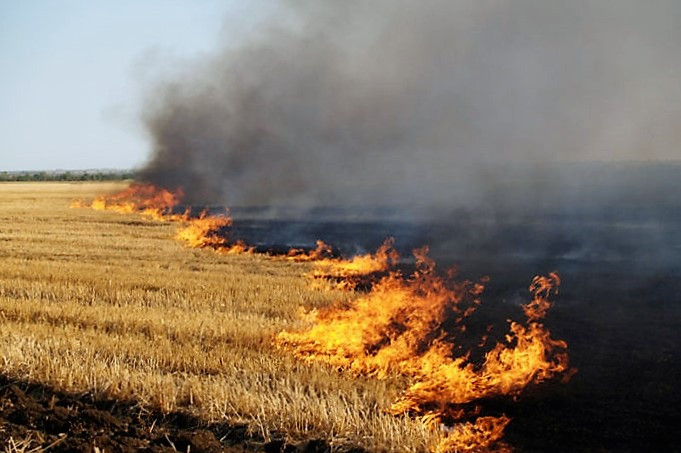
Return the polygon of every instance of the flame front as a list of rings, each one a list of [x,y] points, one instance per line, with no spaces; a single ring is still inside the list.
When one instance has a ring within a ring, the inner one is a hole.
[[[331,258],[333,255],[332,247],[321,240],[316,240],[316,248],[307,252],[305,250],[298,248],[291,248],[286,255],[286,258],[290,260],[290,261],[301,262],[317,261]]]
[[[204,209],[197,218],[191,216],[191,208],[187,207],[183,213],[179,214],[175,212],[181,202],[184,192],[180,189],[173,191],[146,183],[132,183],[128,188],[114,194],[96,197],[90,204],[77,200],[71,203],[72,208],[89,207],[96,210],[103,210],[126,214],[138,214],[144,217],[159,221],[177,222],[186,225],[177,231],[175,238],[192,248],[210,248],[221,254],[235,254],[250,253],[254,250],[241,241],[231,242],[225,233],[232,225],[232,220],[227,210],[223,213],[213,214]]]
[[[503,416],[498,417],[484,416],[476,418],[475,422],[467,422],[459,424],[448,433],[433,449],[435,453],[460,452],[485,452],[494,451],[498,453],[510,452],[511,448],[507,445],[499,441],[503,434],[504,430],[510,421],[509,417]]]
[[[99,196],[93,200],[90,206],[92,209],[112,211],[125,214],[136,213],[157,220],[183,220],[186,214],[173,214],[173,208],[179,205],[183,197],[183,191],[180,189],[173,191],[150,184],[146,183],[132,183],[128,188],[115,194]]]
[[[196,218],[189,219],[186,227],[179,230],[176,235],[176,239],[182,241],[188,246],[194,248],[200,248],[207,247],[220,248],[227,245],[227,239],[220,234],[221,230],[232,226],[232,219],[227,215],[207,215],[205,210]]]
[[[445,431],[442,442],[434,448],[438,451],[464,451],[491,445],[501,438],[508,419],[504,417],[476,417],[481,408],[476,402],[501,395],[516,395],[531,382],[541,382],[569,369],[565,342],[552,339],[549,332],[538,321],[545,315],[560,282],[556,274],[535,278],[530,288],[535,298],[523,308],[528,318],[525,323],[511,322],[505,342],[499,342],[487,353],[481,366],[469,361],[470,353],[459,346],[457,340],[466,334],[465,319],[472,314],[480,303],[479,297],[483,289],[482,283],[460,282],[437,275],[425,248],[416,252],[417,270],[407,279],[398,272],[391,273],[374,285],[371,291],[348,306],[336,307],[310,314],[313,325],[303,332],[281,332],[275,340],[276,344],[307,361],[321,361],[357,374],[372,375],[382,379],[395,374],[411,377],[412,383],[390,409],[392,414],[408,414],[419,417],[427,424],[434,427],[453,424],[454,428]],[[472,424],[466,420],[477,418]]]
[[[311,278],[334,282],[334,286],[343,289],[354,289],[364,283],[366,283],[366,278],[382,272],[386,272],[399,262],[399,255],[394,246],[394,238],[387,238],[374,254],[369,253],[362,255],[357,255],[349,259],[339,258],[321,257],[316,260],[315,264],[315,268],[309,275]]]
[[[208,215],[204,210],[198,218],[191,218],[186,221],[187,225],[178,231],[175,238],[185,243],[188,247],[197,248],[210,248],[221,254],[235,254],[252,253],[253,249],[241,241],[231,242],[227,237],[224,230],[232,226],[232,218],[227,214],[216,214]]]
[[[306,314],[311,326],[305,331],[279,333],[274,341],[277,346],[306,361],[320,361],[351,372],[383,379],[396,375],[408,377],[410,384],[388,411],[394,415],[406,414],[416,417],[439,433],[440,441],[431,448],[437,452],[466,451],[507,451],[511,448],[500,441],[510,420],[506,415],[482,416],[483,400],[508,395],[518,395],[529,383],[538,383],[562,373],[569,379],[567,343],[553,339],[541,322],[552,305],[551,299],[557,292],[560,280],[556,273],[535,277],[529,289],[534,298],[522,308],[526,318],[524,322],[510,322],[505,339],[486,351],[481,363],[472,363],[465,321],[478,307],[485,282],[456,281],[453,271],[439,276],[426,247],[414,251],[417,266],[409,277],[394,269],[400,258],[390,237],[374,254],[359,255],[349,259],[334,256],[332,247],[320,240],[314,250],[291,249],[283,258],[292,261],[315,262],[315,269],[308,275],[316,281],[331,281],[336,288],[355,289],[364,282],[366,292],[352,302]],[[94,209],[139,214],[150,219],[183,223],[175,237],[189,247],[210,249],[223,254],[254,253],[254,249],[241,241],[230,241],[228,233],[233,221],[227,212],[216,214],[205,210],[197,217],[192,217],[190,208],[181,214],[175,213],[182,198],[182,190],[171,191],[148,184],[135,184],[114,195],[97,197],[88,206]],[[485,336],[476,346],[483,347],[487,340]],[[87,206],[81,202],[73,202],[72,207]]]

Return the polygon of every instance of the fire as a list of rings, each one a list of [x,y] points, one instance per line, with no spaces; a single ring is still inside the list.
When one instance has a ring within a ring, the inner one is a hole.
[[[232,220],[228,212],[216,214],[211,214],[206,210],[202,211],[197,218],[190,216],[191,208],[187,208],[181,215],[174,212],[182,200],[183,193],[181,189],[173,191],[146,183],[132,183],[128,188],[114,194],[99,196],[88,204],[80,200],[76,200],[70,204],[72,208],[89,207],[96,210],[104,210],[127,214],[136,214],[155,220],[182,223],[186,225],[178,230],[175,237],[189,247],[198,248],[211,248],[219,253],[232,254],[251,253],[253,248],[240,241],[230,243],[225,233],[232,225]]]
[[[309,276],[315,279],[321,279],[333,281],[336,287],[348,289],[355,289],[362,281],[363,277],[368,276],[387,271],[399,262],[399,255],[394,246],[394,238],[387,238],[374,254],[357,255],[350,259],[338,258],[318,258],[315,264],[315,268]]]
[[[175,238],[183,242],[188,246],[194,248],[200,248],[209,247],[218,248],[226,246],[228,242],[226,238],[219,234],[221,230],[232,226],[232,220],[229,216],[224,214],[214,215],[207,215],[206,211],[203,211],[198,218],[192,218],[187,221],[187,226],[179,230],[176,234]]]
[[[189,207],[181,215],[174,212],[183,198],[183,191],[179,189],[173,191],[147,183],[132,183],[128,188],[114,194],[100,196],[88,203],[75,199],[71,204],[71,208],[90,207],[96,210],[104,210],[127,214],[138,214],[151,219],[161,221],[181,222],[186,225],[177,232],[175,237],[189,247],[196,248],[210,248],[221,254],[231,254],[254,253],[254,248],[241,241],[231,242],[225,234],[232,225],[232,220],[228,212],[217,214],[210,214],[205,210],[197,217],[191,217]],[[337,287],[353,288],[357,285],[359,277],[373,273],[387,270],[389,266],[397,261],[397,253],[392,247],[393,242],[390,238],[376,253],[357,256],[349,260],[335,257],[331,246],[318,239],[316,249],[309,251],[293,248],[288,251],[284,258],[298,262],[318,262],[317,269],[310,275],[315,278],[335,279]]]
[[[509,447],[498,440],[503,436],[503,431],[510,421],[507,416],[495,417],[478,417],[474,423],[468,422],[457,425],[434,449],[435,453],[457,452],[494,451],[499,453],[512,451]]]
[[[408,364],[422,347],[424,342],[445,318],[457,321],[458,326],[454,330],[459,329],[464,316],[470,315],[479,301],[476,296],[481,292],[482,286],[468,282],[454,283],[434,273],[434,263],[427,257],[427,248],[415,252],[418,264],[417,269],[411,277],[405,280],[400,272],[393,272],[378,282],[367,295],[358,298],[350,309],[329,309],[312,315],[315,325],[305,332],[284,332],[278,336],[279,343],[294,346],[295,354],[307,360],[321,359],[337,366],[353,370],[358,373],[377,375],[382,378]]]
[[[394,414],[409,414],[434,427],[451,423],[455,427],[447,431],[436,451],[464,451],[469,448],[491,445],[501,437],[508,420],[504,417],[478,417],[480,400],[505,395],[516,395],[530,383],[538,383],[568,370],[567,343],[551,338],[550,333],[539,321],[545,315],[560,282],[556,274],[535,278],[530,287],[534,300],[522,307],[527,317],[526,323],[511,322],[505,342],[499,342],[487,353],[481,366],[469,361],[470,353],[456,345],[466,332],[465,320],[479,306],[483,283],[456,282],[449,276],[437,275],[433,261],[427,257],[427,248],[415,251],[417,270],[406,279],[400,272],[393,272],[379,281],[370,292],[350,304],[309,314],[313,325],[305,331],[279,333],[274,342],[303,360],[325,362],[356,374],[370,375],[382,378],[397,374],[411,378],[412,383],[388,411]]]
[[[101,196],[96,198],[91,202],[90,207],[96,210],[104,210],[127,214],[136,213],[157,220],[182,220],[186,214],[173,214],[173,208],[177,206],[181,202],[184,192],[180,189],[173,191],[150,184],[146,183],[132,183],[128,188],[115,194]]]
[[[521,308],[526,318],[524,322],[510,321],[506,338],[487,350],[481,349],[476,356],[485,358],[473,363],[470,346],[485,347],[487,335],[475,343],[466,338],[466,320],[478,309],[485,282],[456,281],[453,270],[444,275],[437,273],[427,247],[413,251],[416,261],[415,271],[407,276],[395,268],[400,259],[391,237],[373,254],[359,255],[349,259],[335,256],[331,246],[319,240],[314,250],[291,249],[283,259],[300,262],[315,262],[315,269],[308,275],[315,279],[335,282],[336,287],[355,289],[360,283],[378,279],[368,291],[352,302],[306,314],[312,326],[300,332],[281,332],[274,339],[275,344],[303,360],[324,362],[358,375],[367,375],[382,379],[397,375],[409,378],[409,385],[387,411],[395,415],[406,414],[417,418],[440,434],[440,440],[432,449],[437,452],[466,451],[509,451],[508,446],[500,441],[510,420],[506,415],[490,416],[482,415],[484,401],[497,397],[518,395],[528,384],[541,382],[562,374],[568,379],[573,371],[569,369],[566,342],[555,340],[541,322],[553,304],[552,299],[557,293],[561,280],[556,273],[535,277],[529,288],[534,298]],[[96,198],[89,206],[95,209],[138,214],[152,219],[183,223],[175,237],[190,247],[211,249],[222,254],[254,253],[254,249],[241,241],[230,241],[228,233],[233,221],[227,212],[213,215],[204,210],[198,217],[191,217],[189,208],[183,215],[173,213],[182,198],[182,190],[171,191],[148,184],[135,183],[120,193]],[[71,207],[83,207],[83,202],[74,202]]]
[[[185,243],[188,247],[197,248],[210,248],[219,253],[226,254],[233,254],[252,253],[253,249],[241,241],[231,243],[226,236],[223,230],[232,226],[232,220],[228,213],[208,215],[206,211],[203,211],[198,218],[192,218],[186,221],[187,226],[179,230],[175,237],[179,240]]]
[[[333,255],[333,251],[331,246],[320,240],[317,240],[315,249],[308,252],[302,249],[296,248],[292,248],[287,252],[286,258],[292,261],[299,262],[317,261],[331,258]]]

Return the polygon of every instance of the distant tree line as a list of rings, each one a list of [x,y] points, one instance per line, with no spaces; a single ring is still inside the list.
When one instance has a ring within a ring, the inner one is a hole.
[[[0,171],[0,181],[106,181],[134,179],[137,174],[133,171],[108,171],[110,170],[102,171],[94,170],[96,171],[20,171],[16,172],[4,171]]]

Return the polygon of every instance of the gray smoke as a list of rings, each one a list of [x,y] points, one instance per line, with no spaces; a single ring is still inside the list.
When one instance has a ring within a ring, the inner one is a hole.
[[[238,45],[230,43],[177,78],[159,84],[150,96],[143,116],[153,142],[153,154],[142,175],[145,179],[170,187],[182,186],[191,202],[237,205],[332,205],[409,204],[449,207],[482,201],[514,168],[518,180],[531,180],[553,162],[675,159],[681,157],[681,2],[674,0],[416,0],[343,1],[300,1],[283,3],[272,19]],[[532,190],[539,193],[546,179],[538,176]]]

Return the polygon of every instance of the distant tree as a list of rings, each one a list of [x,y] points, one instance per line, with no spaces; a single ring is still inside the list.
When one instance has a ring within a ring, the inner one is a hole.
[[[0,181],[59,181],[110,181],[135,179],[135,172],[131,171],[96,171],[92,172],[82,171],[60,171],[56,172],[50,171],[18,172],[0,171]]]

